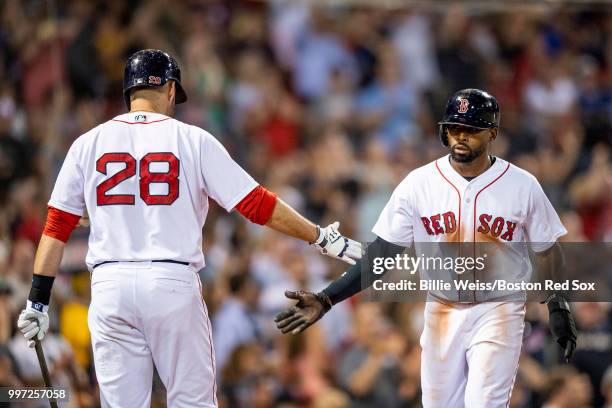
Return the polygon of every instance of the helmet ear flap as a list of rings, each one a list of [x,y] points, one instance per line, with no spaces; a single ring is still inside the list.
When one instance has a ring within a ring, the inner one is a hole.
[[[439,138],[441,142],[444,147],[448,147],[449,145],[447,132],[446,125],[444,124],[440,124],[439,127]]]

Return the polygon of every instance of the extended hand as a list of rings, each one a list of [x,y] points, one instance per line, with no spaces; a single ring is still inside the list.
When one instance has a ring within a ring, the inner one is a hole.
[[[35,344],[33,339],[36,335],[38,340],[42,340],[49,328],[49,318],[47,312],[41,312],[32,308],[25,308],[20,314],[18,319],[17,326],[28,342],[28,346],[32,348]]]
[[[278,314],[274,320],[279,330],[284,334],[291,332],[293,334],[300,333],[320,319],[325,313],[331,309],[332,304],[328,297],[322,293],[316,293],[301,291],[286,291],[284,295],[288,298],[298,300],[297,304],[290,308]]]
[[[555,294],[546,302],[549,310],[549,324],[550,330],[555,340],[563,349],[566,362],[570,361],[576,348],[577,334],[573,317],[567,301],[562,296]]]
[[[320,249],[321,253],[336,259],[340,259],[351,265],[356,264],[355,259],[361,259],[362,255],[362,248],[361,243],[355,241],[343,236],[339,231],[339,222],[336,221],[324,228],[319,228],[319,234],[317,240],[312,243]]]

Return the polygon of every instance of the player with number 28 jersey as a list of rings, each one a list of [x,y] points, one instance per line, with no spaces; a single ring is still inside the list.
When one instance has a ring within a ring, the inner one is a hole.
[[[121,115],[94,128],[77,139],[69,150],[56,182],[49,205],[72,214],[83,215],[86,209],[92,220],[87,261],[90,268],[105,261],[171,259],[193,264],[197,269],[205,265],[201,248],[201,231],[207,215],[209,196],[229,211],[252,190],[259,185],[229,155],[223,146],[206,131],[158,113],[146,112],[132,112]]]
[[[50,198],[47,222],[37,250],[31,290],[26,307],[19,316],[18,327],[30,345],[42,340],[49,327],[48,310],[52,286],[69,235],[87,210],[90,220],[89,249],[86,260],[92,278],[91,301],[87,316],[102,407],[125,408],[150,407],[154,367],[166,389],[167,406],[173,408],[217,408],[215,363],[210,323],[197,272],[204,266],[201,239],[210,197],[229,212],[235,209],[250,221],[313,244],[325,255],[353,264],[361,257],[361,244],[340,235],[337,222],[322,229],[303,217],[247,174],[212,135],[197,127],[188,125],[172,118],[175,104],[185,102],[187,97],[181,85],[180,70],[175,59],[161,50],[142,50],[132,55],[126,64],[123,90],[128,113],[115,117],[79,137],[69,149]]]

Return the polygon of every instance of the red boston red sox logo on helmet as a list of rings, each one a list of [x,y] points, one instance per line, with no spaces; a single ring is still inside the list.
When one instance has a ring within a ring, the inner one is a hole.
[[[161,85],[161,78],[156,76],[149,76],[148,80],[149,84],[157,85]]]
[[[466,113],[468,109],[469,103],[468,99],[464,98],[459,98],[459,107],[458,112],[464,114],[462,113]]]

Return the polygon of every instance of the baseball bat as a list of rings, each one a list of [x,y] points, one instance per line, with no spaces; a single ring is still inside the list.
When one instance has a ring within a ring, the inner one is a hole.
[[[41,342],[35,337],[35,348],[39,363],[42,373],[44,383],[46,388],[52,388],[49,371],[46,362]],[[51,408],[58,408],[57,401],[52,396],[49,401]]]

